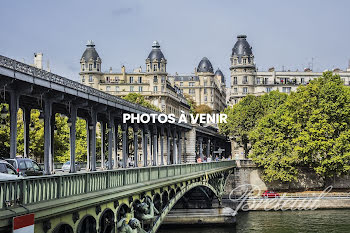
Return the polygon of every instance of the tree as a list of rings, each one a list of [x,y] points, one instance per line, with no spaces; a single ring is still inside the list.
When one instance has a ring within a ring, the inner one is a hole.
[[[193,97],[187,94],[184,94],[184,96],[186,99],[190,107],[190,114],[194,114],[196,113],[195,111],[196,107],[197,107],[195,102],[193,98],[191,98]]]
[[[195,114],[211,114],[213,110],[207,105],[203,104],[198,106],[197,106],[194,111]]]
[[[283,93],[276,91],[271,92],[261,96],[257,96],[249,95],[241,100],[240,102],[232,107],[227,108],[223,111],[228,116],[226,124],[219,124],[219,128],[221,132],[229,136],[233,137],[238,144],[244,148],[244,152],[246,157],[247,157],[251,148],[252,143],[249,137],[249,133],[254,129],[257,124],[258,120],[267,114],[274,111],[280,105],[286,101],[287,95]]]
[[[161,112],[160,111],[160,109],[156,106],[152,104],[146,100],[145,99],[141,94],[137,93],[130,93],[124,97],[122,98],[130,102],[134,103],[139,104],[145,107],[153,110]]]
[[[303,167],[309,168],[324,178],[337,176],[348,173],[350,169],[350,89],[345,86],[338,75],[334,75],[330,72],[324,72],[323,76],[310,82],[308,85],[298,87],[297,91],[289,96],[286,102],[282,105],[274,112],[267,115],[263,118],[249,136],[254,141],[253,148],[253,152],[250,156],[256,164],[264,168],[264,179],[268,181],[276,180],[285,181],[297,180],[298,168]]]

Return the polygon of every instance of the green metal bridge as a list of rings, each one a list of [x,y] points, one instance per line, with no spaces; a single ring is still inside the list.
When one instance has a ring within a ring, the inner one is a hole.
[[[30,177],[9,181],[0,181],[0,232],[11,232],[13,217],[31,213],[35,213],[35,233],[54,233],[91,232],[156,232],[165,217],[176,203],[182,198],[195,190],[205,193],[206,197],[217,197],[220,203],[223,194],[227,176],[232,172],[236,161],[222,161],[207,163],[171,165],[166,166],[134,168],[55,175],[36,177]]]

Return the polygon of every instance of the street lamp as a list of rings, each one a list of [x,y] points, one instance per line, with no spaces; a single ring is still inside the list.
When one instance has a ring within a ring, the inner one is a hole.
[[[0,115],[1,113],[1,118],[5,119],[8,113],[8,111],[6,107],[7,106],[3,106],[2,110],[1,108],[1,112]]]

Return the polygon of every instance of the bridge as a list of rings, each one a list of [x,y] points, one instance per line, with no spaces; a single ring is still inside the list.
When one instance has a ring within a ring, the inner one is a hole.
[[[19,107],[23,110],[24,133],[24,157],[29,157],[29,133],[31,113],[32,108],[40,110],[44,124],[44,176],[23,178],[9,181],[0,181],[0,231],[7,232],[11,229],[13,217],[31,213],[35,213],[35,232],[56,233],[87,232],[156,232],[167,214],[176,205],[186,208],[193,206],[210,206],[214,198],[221,202],[227,177],[235,166],[235,161],[228,161],[204,163],[194,163],[196,158],[213,157],[219,152],[226,157],[231,149],[226,137],[213,129],[197,125],[178,123],[132,124],[122,123],[122,114],[127,113],[147,113],[160,114],[160,113],[62,77],[0,55],[0,83],[1,95],[0,102],[8,104],[10,124],[10,159],[17,156],[17,120]],[[56,112],[68,117],[70,132],[70,174],[55,174],[53,138]],[[78,117],[86,120],[87,138],[86,172],[77,173],[75,168],[76,122]],[[101,144],[107,142],[107,156],[102,149],[100,162],[96,156],[97,132],[99,128],[103,134],[108,133],[107,140],[101,136]],[[121,158],[118,157],[117,135],[119,126],[122,130],[122,142]],[[128,131],[131,127],[133,134],[133,155],[128,151]],[[133,161],[132,165],[127,162],[131,157]],[[96,127],[98,121],[101,127]],[[121,163],[121,169],[117,166]]]

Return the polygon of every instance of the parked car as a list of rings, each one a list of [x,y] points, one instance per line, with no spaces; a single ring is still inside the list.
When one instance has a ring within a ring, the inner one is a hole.
[[[262,195],[263,198],[276,198],[281,196],[277,193],[273,191],[266,190]]]
[[[70,167],[71,163],[72,162],[69,161],[65,162],[62,166],[62,171],[70,171]],[[76,171],[80,171],[81,169],[81,164],[79,162],[75,162],[75,165]]]
[[[14,167],[4,160],[0,160],[0,180],[5,180],[18,179],[20,175],[20,173],[18,173]]]
[[[41,167],[34,161],[33,160],[28,158],[23,158],[17,157],[13,159],[6,159],[6,161],[14,167],[18,173],[22,173],[24,177],[25,176],[38,176],[43,175],[43,171]]]

